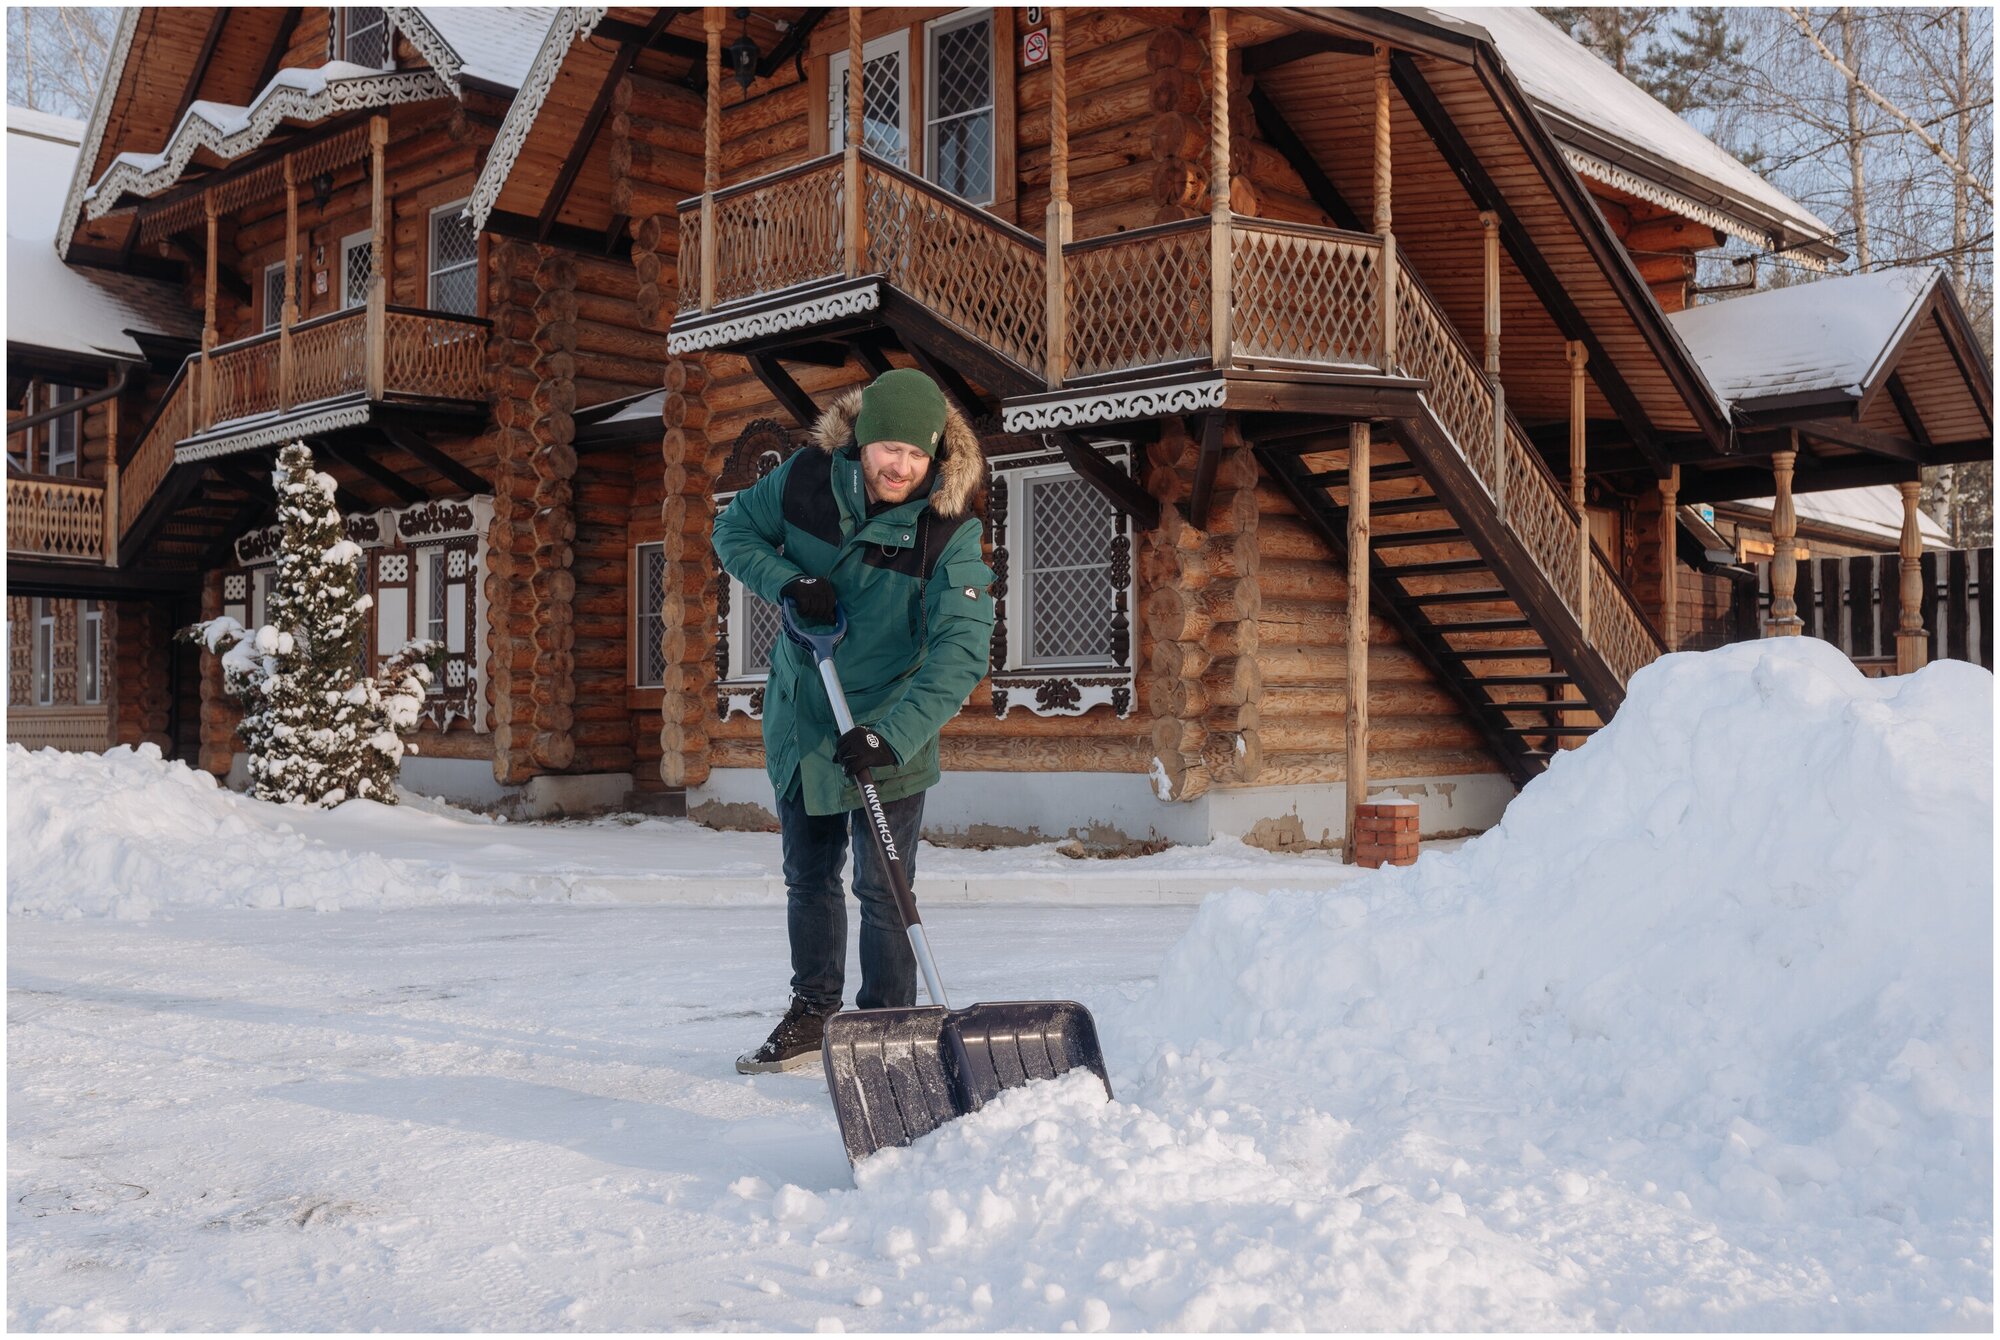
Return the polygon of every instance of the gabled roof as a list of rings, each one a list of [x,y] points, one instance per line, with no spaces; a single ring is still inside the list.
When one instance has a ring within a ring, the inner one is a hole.
[[[107,271],[67,266],[56,253],[55,232],[63,200],[62,189],[72,176],[84,127],[82,122],[9,106],[6,131],[7,215],[7,335],[8,343],[93,358],[140,359],[143,352],[132,334],[193,340],[198,337],[198,322],[174,285]]]
[[[422,6],[389,8],[390,20],[430,61],[439,74],[456,85],[467,78],[509,92],[521,89],[543,40],[558,11],[556,7],[477,7]]]
[[[1684,310],[1669,317],[1717,392],[1732,404],[1827,390],[1859,400],[1887,370],[1888,360],[1944,275],[1935,269],[1895,269],[1847,276],[1774,289]]]
[[[1566,159],[1578,173],[1760,246],[1795,249],[1818,259],[1842,259],[1831,228],[1531,8],[1497,7],[1405,11],[1444,18],[1461,27],[1483,30],[1561,145]]]

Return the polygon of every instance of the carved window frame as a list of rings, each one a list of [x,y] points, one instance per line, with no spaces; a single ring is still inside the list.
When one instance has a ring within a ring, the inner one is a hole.
[[[1059,664],[1030,664],[1025,645],[1027,593],[1015,591],[1021,573],[1014,568],[1030,551],[1031,508],[1021,504],[1037,482],[1078,476],[1059,452],[1046,451],[994,459],[988,506],[996,618],[992,647],[992,695],[994,715],[1002,718],[1016,706],[1042,716],[1077,716],[1106,705],[1121,718],[1129,717],[1136,699],[1136,628],[1137,588],[1131,520],[1114,508],[1105,561],[1112,572],[1114,647],[1110,657]],[[1136,470],[1137,453],[1129,441],[1093,441],[1090,448],[1130,475]]]

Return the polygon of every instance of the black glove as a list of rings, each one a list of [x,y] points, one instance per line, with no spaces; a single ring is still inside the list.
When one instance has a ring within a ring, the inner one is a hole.
[[[795,605],[797,615],[802,621],[817,625],[830,625],[835,621],[837,594],[831,582],[822,577],[802,576],[790,581],[781,590],[781,599],[789,598]]]
[[[851,777],[864,769],[893,768],[900,763],[898,756],[872,727],[856,725],[838,738],[835,750],[836,757]]]

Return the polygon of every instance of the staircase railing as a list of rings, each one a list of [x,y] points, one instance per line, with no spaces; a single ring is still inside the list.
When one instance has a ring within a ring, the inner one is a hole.
[[[1663,645],[1601,554],[1582,545],[1579,529],[1587,525],[1510,414],[1502,436],[1494,432],[1494,397],[1483,370],[1407,262],[1398,267],[1397,315],[1399,360],[1405,373],[1428,382],[1425,400],[1488,495],[1495,514],[1557,595],[1591,647],[1621,684],[1663,652]],[[1580,597],[1588,580],[1588,605]]]

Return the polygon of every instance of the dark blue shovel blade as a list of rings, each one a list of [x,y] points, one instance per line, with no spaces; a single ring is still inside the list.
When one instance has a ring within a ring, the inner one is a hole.
[[[1061,1001],[980,1003],[955,1011],[929,1007],[839,1012],[826,1022],[823,1053],[829,1088],[850,1162],[857,1162],[881,1148],[908,1145],[947,1122],[976,1110],[1003,1091],[1082,1068],[1098,1075],[1108,1099],[1112,1092],[1092,1016],[1078,1003]]]

